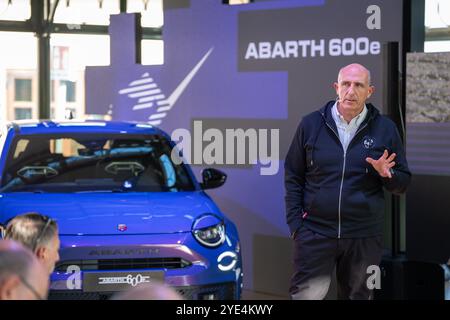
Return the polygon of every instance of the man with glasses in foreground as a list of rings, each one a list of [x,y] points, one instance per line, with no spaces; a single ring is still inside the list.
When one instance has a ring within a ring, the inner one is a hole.
[[[60,242],[58,234],[58,227],[56,221],[46,216],[36,213],[27,213],[15,217],[9,221],[6,227],[4,238],[16,241],[20,243],[32,251],[43,265],[49,275],[53,272],[55,265],[59,260],[59,254]]]
[[[29,250],[18,243],[10,240],[0,240],[0,300],[42,300],[47,299],[49,284],[48,274],[43,265],[38,260]]]

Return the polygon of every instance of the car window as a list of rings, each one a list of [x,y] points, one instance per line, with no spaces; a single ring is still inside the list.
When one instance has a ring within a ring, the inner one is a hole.
[[[176,165],[170,159],[171,149],[169,141],[160,135],[116,135],[100,134],[42,135],[18,135],[13,141],[8,157],[2,181],[1,192],[152,192],[166,192],[189,191],[196,189],[184,164]]]
[[[25,139],[20,139],[22,140],[19,140],[16,146],[14,153],[14,159],[17,159],[27,147],[29,143],[29,140]]]

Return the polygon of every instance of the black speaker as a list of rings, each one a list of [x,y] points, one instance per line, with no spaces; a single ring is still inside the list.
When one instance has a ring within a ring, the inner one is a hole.
[[[381,289],[375,290],[374,297],[375,300],[445,300],[445,281],[444,270],[439,264],[426,262],[414,261],[408,261],[404,256],[394,257],[385,256],[380,264],[381,276]]]

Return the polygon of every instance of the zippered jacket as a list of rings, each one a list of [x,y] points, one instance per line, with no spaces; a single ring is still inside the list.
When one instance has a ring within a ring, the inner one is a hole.
[[[323,108],[304,117],[298,127],[286,157],[285,166],[285,182],[286,194],[285,198],[287,223],[292,236],[303,224],[312,231],[333,238],[357,238],[381,235],[383,230],[385,206],[383,187],[392,193],[401,194],[405,192],[410,182],[411,177],[401,139],[394,122],[379,112],[372,104],[367,104],[368,112],[345,152],[339,138],[338,131],[331,113],[335,101],[330,101]],[[390,154],[396,152],[395,165],[391,170],[392,178],[383,178],[366,160],[367,156],[377,160],[382,156],[385,149]]]

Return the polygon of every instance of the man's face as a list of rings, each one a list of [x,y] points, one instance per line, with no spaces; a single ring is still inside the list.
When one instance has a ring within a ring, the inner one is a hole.
[[[49,274],[51,274],[55,268],[55,264],[59,261],[60,257],[59,256],[60,242],[58,234],[58,232],[56,232],[49,243],[45,246],[46,248],[46,253],[41,259],[41,261]]]
[[[55,265],[60,259],[59,254],[60,242],[57,230],[51,239],[51,240],[46,243],[41,244],[36,250],[35,253],[38,259],[47,271],[48,276],[54,271]]]
[[[361,66],[355,65],[351,65],[344,68],[340,71],[337,83],[334,83],[335,90],[339,98],[339,108],[341,112],[355,115],[362,111],[364,105],[368,97],[373,93],[374,89],[373,87],[369,85],[368,72]]]

